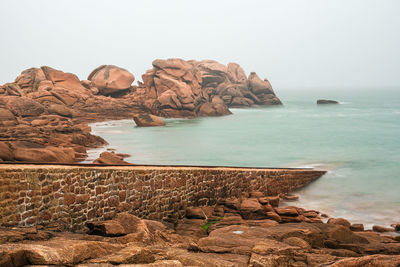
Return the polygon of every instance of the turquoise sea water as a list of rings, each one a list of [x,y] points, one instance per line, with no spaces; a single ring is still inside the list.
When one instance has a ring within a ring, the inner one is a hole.
[[[344,217],[355,223],[364,223],[368,228],[374,224],[387,225],[400,221],[400,94],[398,90],[367,90],[289,91],[277,93],[284,103],[284,107],[270,107],[243,109],[232,109],[233,115],[214,118],[182,119],[166,119],[167,127],[139,128],[130,120],[112,121],[92,124],[92,132],[103,137],[111,144],[107,147],[90,151],[91,160],[107,148],[114,148],[120,153],[127,153],[132,155],[127,161],[138,164],[205,165],[274,167],[312,167],[330,170],[326,175],[298,192],[300,200],[292,204],[322,211],[334,217]],[[317,106],[315,101],[319,98],[334,99],[340,101],[341,105]]]

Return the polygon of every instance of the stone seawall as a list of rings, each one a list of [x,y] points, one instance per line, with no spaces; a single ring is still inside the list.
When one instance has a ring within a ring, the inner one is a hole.
[[[326,172],[307,169],[269,169],[247,168],[207,167],[117,166],[74,166],[52,165],[15,165],[1,164],[0,169],[0,226],[25,226],[43,224],[59,221],[63,222],[72,231],[82,231],[87,221],[111,219],[120,211],[127,211],[140,217],[161,220],[172,221],[184,216],[186,208],[190,206],[213,205],[220,199],[232,196],[240,196],[242,192],[261,191],[269,195],[291,192],[322,176]]]

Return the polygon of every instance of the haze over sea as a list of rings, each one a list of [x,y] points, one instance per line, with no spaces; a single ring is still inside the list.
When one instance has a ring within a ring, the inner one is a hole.
[[[329,170],[326,175],[298,192],[300,199],[295,205],[322,211],[333,217],[345,217],[353,223],[364,223],[368,228],[374,224],[387,225],[400,221],[400,90],[376,88],[375,90],[319,90],[275,91],[285,105],[281,107],[263,107],[244,109],[231,109],[234,115],[211,118],[181,119],[166,119],[166,127],[138,128],[132,120],[111,121],[91,124],[93,134],[102,136],[110,145],[104,148],[89,151],[91,160],[107,148],[113,148],[119,153],[127,153],[133,155],[127,161],[138,164],[246,166],[267,167],[312,167]],[[334,99],[340,101],[341,105],[315,105],[318,98]]]

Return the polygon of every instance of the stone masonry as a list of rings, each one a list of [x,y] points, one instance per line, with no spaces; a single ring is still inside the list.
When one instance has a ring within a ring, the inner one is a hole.
[[[52,222],[62,222],[72,231],[83,231],[87,221],[112,219],[118,212],[126,211],[143,218],[169,221],[173,221],[184,216],[186,208],[190,206],[213,205],[220,199],[228,197],[240,196],[242,192],[261,191],[269,195],[291,192],[322,176],[326,172],[307,169],[268,169],[246,168],[206,167],[191,167],[125,166],[121,167],[101,166],[86,167],[82,166],[40,165],[15,165],[1,164],[0,169],[0,226],[28,226],[41,224],[45,225]]]

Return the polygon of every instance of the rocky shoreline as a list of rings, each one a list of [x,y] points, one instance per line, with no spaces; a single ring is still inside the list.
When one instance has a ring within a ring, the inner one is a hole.
[[[256,105],[282,105],[281,101],[276,96],[268,80],[261,80],[254,71],[247,77],[243,69],[236,63],[230,63],[226,66],[215,61],[209,60],[197,61],[193,60],[171,59],[164,60],[158,59],[152,62],[153,68],[142,75],[143,82],[138,81],[138,85],[131,85],[135,78],[129,71],[113,65],[102,65],[91,72],[86,80],[81,80],[75,75],[45,66],[38,68],[31,68],[24,71],[13,82],[0,85],[0,161],[15,162],[62,162],[67,163],[83,161],[87,156],[86,149],[104,146],[107,142],[100,137],[92,135],[87,123],[119,119],[146,118],[153,115],[170,118],[190,118],[204,116],[219,116],[231,114],[229,107],[248,107]],[[161,121],[156,125],[162,125]],[[146,120],[142,120],[146,125]]]
[[[142,219],[127,213],[120,213],[112,220],[87,223],[87,233],[66,233],[62,223],[54,223],[50,225],[25,228],[0,228],[0,266],[48,265],[67,266],[152,266],[373,266],[400,266],[400,238],[369,230],[364,230],[362,225],[354,225],[342,218],[331,218],[324,224],[321,218],[326,216],[315,210],[307,210],[292,206],[279,206],[281,199],[293,199],[293,196],[265,196],[260,192],[245,193],[239,198],[223,199],[214,206],[208,206],[187,208],[185,219],[166,223]],[[400,225],[396,225],[396,230],[399,231]]]

